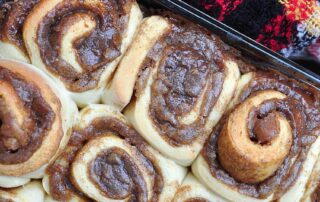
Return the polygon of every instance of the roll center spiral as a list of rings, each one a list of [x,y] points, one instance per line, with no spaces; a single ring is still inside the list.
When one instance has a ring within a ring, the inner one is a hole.
[[[8,83],[4,82],[0,82],[2,84],[0,96],[0,118],[1,122],[0,131],[0,137],[2,144],[2,148],[10,152],[14,152],[20,148],[26,146],[30,140],[31,131],[29,129],[33,127],[32,121],[29,117],[25,109],[24,111],[23,103],[17,99],[15,91]],[[12,105],[13,102],[16,105]],[[11,96],[15,94],[16,96]]]
[[[252,132],[250,136],[250,139],[262,145],[270,143],[274,139],[279,135],[280,129],[280,125],[277,119],[276,114],[272,113],[268,113],[265,117],[256,116],[254,120],[254,124]]]
[[[208,62],[207,58],[199,52],[187,46],[178,43],[166,48],[161,62],[159,66],[155,81],[152,86],[152,101],[150,106],[150,110],[153,117],[153,121],[158,125],[160,130],[166,132],[163,136],[169,139],[170,143],[177,145],[182,144],[186,144],[194,140],[204,128],[206,119],[204,117],[209,116],[209,110],[215,103],[221,91],[223,82],[223,74],[217,70],[215,64]],[[194,128],[198,126],[200,128]]]
[[[110,198],[119,200],[129,198],[133,201],[147,201],[147,187],[143,178],[136,164],[127,152],[120,148],[114,147],[99,153],[96,158],[90,162],[90,167],[91,179],[100,187],[104,194]]]
[[[258,93],[248,99],[233,111],[224,125],[224,128],[218,140],[219,159],[222,165],[232,177],[241,182],[254,184],[261,182],[273,175],[283,162],[289,153],[293,141],[292,130],[290,124],[284,115],[276,111],[277,102],[287,97],[283,94],[277,91],[267,90]]]
[[[107,151],[102,154],[95,159],[92,163],[92,172],[94,173],[93,178],[99,181],[99,185],[103,187],[104,190],[109,190],[105,192],[112,198],[117,198],[122,199],[127,197],[131,192],[132,187],[134,182],[130,179],[130,174],[134,173],[134,169],[126,169],[128,168],[124,163],[132,164],[129,158],[125,153],[118,149],[114,149]]]
[[[107,64],[111,63],[115,59],[121,55],[121,43],[124,26],[128,19],[125,16],[125,12],[122,7],[128,2],[124,1],[119,5],[113,1],[73,1],[71,2],[63,2],[53,5],[49,13],[45,16],[39,26],[37,33],[37,43],[40,48],[40,54],[43,61],[49,71],[54,74],[59,75],[70,91],[82,92],[97,87],[99,79]]]
[[[24,80],[22,76],[0,66],[0,118],[1,122],[0,135],[0,163],[8,164],[24,162],[33,155],[34,151],[41,145],[41,141],[47,133],[48,129],[50,128],[55,116],[51,108],[41,95],[41,91],[33,84]]]
[[[6,110],[2,111],[1,109],[0,115],[1,123],[0,132],[1,136],[1,140],[3,144],[4,147],[7,151],[14,152],[19,149],[19,148],[24,147],[29,143],[30,139],[30,134],[31,136],[29,129],[32,124],[28,119],[23,122],[21,126],[19,122],[18,122],[16,118],[14,118],[12,114]],[[1,100],[0,103],[2,102]]]

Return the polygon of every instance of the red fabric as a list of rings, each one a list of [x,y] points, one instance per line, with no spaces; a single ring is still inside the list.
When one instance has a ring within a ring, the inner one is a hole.
[[[270,23],[266,25],[264,29],[256,40],[258,42],[270,48],[275,51],[279,51],[285,48],[289,44],[287,43],[292,43],[292,35],[295,34],[295,33],[292,28],[294,25],[295,21],[294,21],[287,16],[285,15],[279,15],[275,18],[270,20]],[[287,40],[276,40],[279,38],[284,38]]]
[[[320,23],[320,20],[314,14],[316,10],[320,5],[320,0],[183,0],[204,11],[219,20],[250,37],[260,43],[282,54],[287,57],[291,55],[304,55],[308,54],[319,58],[319,42],[314,44],[319,37],[320,33],[314,33],[318,30],[310,28],[311,21]]]

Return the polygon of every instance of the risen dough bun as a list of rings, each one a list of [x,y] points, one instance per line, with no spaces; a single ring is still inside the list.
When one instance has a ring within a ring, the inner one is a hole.
[[[317,116],[319,116],[319,94],[316,89],[297,83],[282,75],[269,71],[258,71],[243,75],[238,83],[237,89],[227,112],[208,139],[201,153],[192,166],[193,173],[201,182],[220,195],[232,201],[247,202],[253,201],[257,202],[278,200],[283,202],[290,201],[299,201],[302,197],[313,167],[320,151],[319,125]]]
[[[190,165],[201,149],[205,140],[224,112],[233,95],[239,75],[238,65],[232,54],[225,50],[220,39],[210,33],[206,30],[188,21],[169,15],[169,17],[154,16],[144,19],[132,44],[119,65],[104,101],[108,104],[116,107],[121,110],[125,107],[124,113],[139,132],[151,145],[165,155],[184,166]]]
[[[79,1],[47,0],[45,1],[40,1],[31,11],[25,21],[23,36],[26,47],[32,63],[33,64],[52,76],[56,82],[62,84],[76,102],[79,107],[83,107],[90,103],[99,103],[108,82],[112,79],[112,75],[122,56],[129,45],[142,18],[142,14],[138,5],[134,0],[120,0],[112,1],[90,0]]]
[[[81,111],[81,117],[79,122],[75,127],[70,141],[66,149],[48,169],[43,181],[44,189],[51,195],[50,200],[65,201],[82,201],[93,200],[101,202],[106,201],[151,201],[168,202],[172,200],[176,191],[186,174],[186,169],[178,165],[174,162],[164,157],[158,152],[147,145],[139,135],[130,125],[122,114],[113,108],[105,105],[90,105]],[[64,186],[67,189],[59,189]]]
[[[0,187],[16,187],[28,182],[33,178],[42,178],[47,164],[58,154],[63,150],[69,139],[72,126],[77,117],[78,111],[75,104],[63,89],[57,85],[46,75],[38,69],[31,65],[8,60],[0,60],[0,83],[1,93],[0,106],[1,110],[0,115],[2,125],[0,129],[1,146],[0,159]]]

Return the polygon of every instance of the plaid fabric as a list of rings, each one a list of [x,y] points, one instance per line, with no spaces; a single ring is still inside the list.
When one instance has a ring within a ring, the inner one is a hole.
[[[183,0],[186,2],[204,11],[223,22],[252,38],[258,42],[282,54],[287,57],[291,56],[306,55],[312,56],[320,60],[320,0]]]

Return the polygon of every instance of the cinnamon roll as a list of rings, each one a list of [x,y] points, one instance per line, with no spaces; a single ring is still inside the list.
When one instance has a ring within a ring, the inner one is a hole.
[[[320,150],[320,132],[319,93],[315,88],[298,83],[284,76],[274,72],[261,70],[243,75],[239,82],[234,98],[229,107],[230,111],[221,120],[207,141],[200,155],[192,166],[193,173],[202,182],[214,191],[226,198],[233,201],[270,201],[274,200],[285,201],[298,201],[302,198],[305,187]]]
[[[43,181],[45,190],[50,194],[51,200],[62,201],[141,201],[171,201],[176,191],[186,174],[186,169],[169,160],[162,156],[156,151],[146,144],[137,132],[129,125],[124,116],[115,109],[105,105],[90,105],[81,111],[81,117],[79,122],[74,128],[72,136],[66,150],[57,159],[53,164],[49,166]]]
[[[0,187],[10,188],[19,186],[27,183],[33,178],[42,178],[46,166],[65,146],[71,134],[70,130],[77,115],[77,107],[65,91],[58,88],[51,79],[34,66],[9,60],[0,60],[0,124]]]
[[[190,172],[184,180],[183,183],[179,188],[175,195],[173,202],[227,202],[227,200],[220,197],[211,191],[197,180]]]
[[[28,14],[31,10],[37,3],[40,0],[21,0],[17,1],[9,1],[0,5],[0,57],[11,59],[19,60],[20,61],[29,63],[30,61],[23,40],[22,31],[25,19]]]
[[[308,182],[306,186],[306,190],[305,191],[302,199],[301,202],[316,202],[320,200],[320,160],[319,157],[309,178]]]
[[[233,58],[233,50],[208,31],[201,27],[185,20],[170,14],[164,17],[154,16],[148,18],[143,21],[137,35],[118,68],[109,89],[106,99],[107,103],[116,107],[122,109],[128,104],[134,91],[135,93],[130,104],[125,110],[125,114],[135,127],[150,144],[164,154],[182,165],[187,166],[196,158],[205,140],[223,113],[234,92],[239,75],[238,65]]]
[[[0,201],[3,202],[42,202],[44,201],[45,193],[42,186],[41,182],[37,181],[33,181],[21,187],[15,188],[6,189],[0,188]]]
[[[107,83],[111,80],[111,76],[123,54],[129,45],[142,18],[142,14],[138,5],[134,0],[49,0],[36,2],[38,0],[17,0],[12,4],[17,7],[23,7],[23,11],[18,11],[17,14],[8,15],[5,22],[20,31],[22,23],[23,25],[23,37],[24,43],[32,64],[40,68],[53,77],[56,81],[64,86],[81,108],[89,103],[98,103],[100,100]],[[20,15],[19,12],[23,15],[24,23],[18,19],[20,23],[16,26],[13,22],[16,15]],[[25,7],[32,7],[33,4],[37,4],[30,10]],[[5,47],[3,51],[8,51]],[[32,2],[31,4],[23,2]]]

